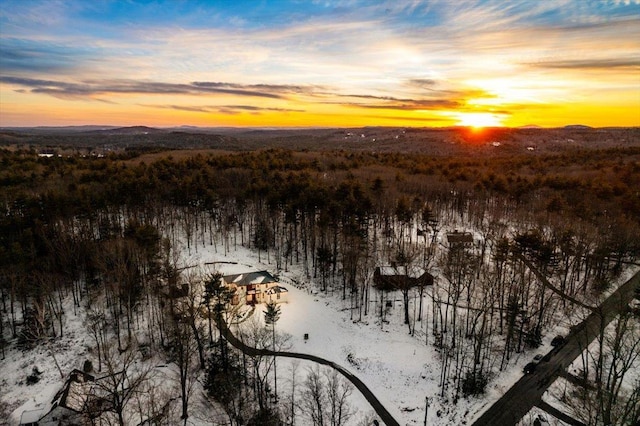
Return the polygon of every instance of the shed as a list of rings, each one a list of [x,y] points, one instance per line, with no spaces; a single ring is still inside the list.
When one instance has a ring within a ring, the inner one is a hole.
[[[63,386],[55,395],[48,406],[44,407],[40,410],[26,411],[21,416],[21,425],[27,425],[50,426],[64,424],[81,424],[83,415],[86,410],[86,405],[90,395],[95,379],[93,376],[76,369],[71,372],[69,377]]]
[[[447,234],[447,241],[451,248],[462,247],[467,247],[473,245],[474,241],[473,236],[470,232],[460,232],[456,230]]]
[[[381,266],[376,268],[374,272],[374,283],[376,287],[387,290],[403,288],[409,288],[419,286],[433,285],[434,277],[422,268],[418,267],[397,266],[393,265],[391,266]]]

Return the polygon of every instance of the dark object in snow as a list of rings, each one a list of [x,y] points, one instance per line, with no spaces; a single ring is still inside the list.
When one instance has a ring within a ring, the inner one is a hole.
[[[551,342],[551,346],[556,347],[563,345],[565,342],[565,340],[563,336],[561,335],[557,335],[557,336],[553,338]]]
[[[93,365],[91,361],[89,360],[85,360],[83,366],[83,372],[86,373],[91,373],[93,370]]]
[[[530,374],[534,372],[537,366],[537,363],[531,362],[524,367],[523,372],[526,374]]]
[[[536,426],[540,426],[549,425],[549,423],[546,418],[546,417],[540,414],[539,414],[537,418],[534,421],[533,425]]]
[[[310,334],[306,333],[304,335],[304,339],[306,342],[309,338],[309,335]]]
[[[38,383],[40,379],[40,375],[42,374],[37,367],[33,367],[32,372],[31,374],[27,376],[26,383],[28,385],[32,385]]]
[[[462,390],[465,397],[472,395],[480,395],[484,393],[488,382],[488,377],[480,372],[475,372],[468,371],[462,381]]]
[[[348,353],[347,356],[347,361],[352,365],[358,368],[360,365],[360,364],[356,358],[354,357],[352,353]]]

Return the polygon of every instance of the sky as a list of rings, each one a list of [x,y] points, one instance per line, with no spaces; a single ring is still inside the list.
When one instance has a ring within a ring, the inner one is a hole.
[[[576,124],[594,126],[640,126],[640,0],[387,0],[375,1],[353,0],[219,0],[119,0],[0,0],[0,126],[129,125],[165,126],[351,127],[364,126],[528,126],[557,127]]]

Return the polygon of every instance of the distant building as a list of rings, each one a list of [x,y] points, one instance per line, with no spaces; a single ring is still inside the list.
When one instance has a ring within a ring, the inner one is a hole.
[[[76,369],[72,372],[62,388],[47,405],[37,410],[24,411],[21,417],[20,425],[27,425],[50,426],[80,424],[84,424],[87,403],[96,379],[93,376]]]
[[[374,283],[377,288],[388,290],[402,288],[409,288],[419,286],[433,285],[434,277],[423,269],[419,267],[393,266],[382,266],[376,268],[374,272]]]
[[[235,290],[235,294],[231,304],[236,304],[245,303],[250,305],[254,305],[258,303],[267,303],[271,302],[280,303],[287,302],[288,290],[284,287],[280,286],[277,280],[268,271],[259,271],[228,275],[222,277],[223,284]]]
[[[473,235],[469,232],[460,232],[456,230],[447,234],[447,241],[450,248],[459,248],[464,247],[464,248],[472,246],[474,242]]]

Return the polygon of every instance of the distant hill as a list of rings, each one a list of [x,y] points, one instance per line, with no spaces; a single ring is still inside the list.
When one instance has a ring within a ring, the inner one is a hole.
[[[563,127],[564,129],[569,130],[584,130],[593,129],[592,127],[584,125],[577,124],[575,125],[568,125]]]
[[[533,124],[530,124],[526,125],[518,127],[518,129],[542,129],[542,127],[538,125]]]
[[[106,129],[94,130],[84,132],[84,133],[91,134],[120,135],[133,135],[150,134],[167,133],[167,130],[155,128],[144,126],[132,126],[128,127],[123,127]]]
[[[95,131],[103,131],[117,128],[117,126],[101,125],[83,125],[81,126],[47,126],[25,127],[5,127],[0,130],[7,131],[13,131],[22,133],[39,134],[71,134]]]

